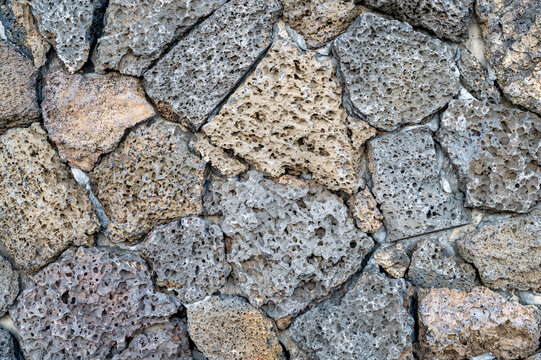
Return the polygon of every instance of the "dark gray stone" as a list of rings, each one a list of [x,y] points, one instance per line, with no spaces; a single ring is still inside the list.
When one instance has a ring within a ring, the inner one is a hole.
[[[12,269],[11,264],[7,260],[0,256],[0,317],[4,315],[12,304],[17,296],[19,291],[18,276],[17,272]]]
[[[494,80],[491,79],[487,71],[465,46],[461,46],[459,58],[457,61],[457,66],[460,72],[460,79],[462,84],[466,90],[479,100],[500,103],[500,93],[494,84]]]
[[[15,342],[13,336],[6,330],[0,328],[0,360],[20,360],[16,353]]]

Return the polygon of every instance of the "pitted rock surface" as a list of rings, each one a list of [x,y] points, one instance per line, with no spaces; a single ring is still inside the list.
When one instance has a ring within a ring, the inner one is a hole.
[[[98,221],[85,190],[76,183],[67,167],[63,164],[55,151],[47,141],[46,133],[36,122],[31,127],[23,129],[12,129],[0,137],[0,241],[12,257],[18,267],[28,271],[36,271],[51,261],[70,245],[91,245],[94,241],[93,234],[99,230]]]
[[[155,292],[148,269],[142,259],[134,255],[103,248],[85,248],[81,247],[68,249],[57,261],[49,265],[33,277],[33,285],[24,290],[10,312],[20,332],[22,348],[27,360],[74,359],[104,359],[114,345],[121,350],[125,347],[126,338],[142,327],[167,322],[169,316],[175,313],[179,305],[174,296]]]
[[[16,271],[14,271],[9,262],[0,255],[0,318],[7,312],[9,308],[13,303],[19,292],[18,275]]]
[[[227,177],[235,176],[248,170],[248,166],[236,159],[232,157],[224,151],[224,149],[217,147],[209,142],[208,138],[202,134],[197,134],[197,140],[193,146],[195,152],[199,153],[203,160],[211,164],[215,168],[216,168],[221,175]]]
[[[283,359],[282,349],[276,335],[272,321],[263,315],[260,311],[253,307],[244,299],[240,297],[225,295],[212,296],[194,304],[188,306],[187,311],[189,334],[199,350],[210,360],[225,360],[258,359],[266,360]]]
[[[105,17],[105,25],[102,37],[98,41],[94,62],[98,71],[113,69],[129,75],[140,76],[151,65],[153,61],[159,58],[167,47],[182,35],[186,33],[199,19],[208,15],[225,2],[225,0],[167,0],[163,1],[145,0],[128,1],[124,0],[110,0]]]
[[[380,247],[374,252],[373,256],[376,263],[384,269],[386,273],[395,278],[403,278],[410,264],[410,259],[407,253],[406,246],[401,242],[394,242],[396,243],[386,244]]]
[[[181,302],[185,304],[200,300],[220,289],[225,283],[230,271],[230,267],[225,260],[225,248],[223,234],[221,228],[202,219],[194,217],[187,217],[178,221],[159,226],[152,230],[144,241],[137,245],[133,249],[148,261],[151,268],[156,274],[156,282],[158,286],[166,287],[176,292]]]
[[[163,115],[169,119],[177,121],[193,129],[198,128],[248,71],[252,65],[271,43],[273,24],[281,11],[281,4],[276,0],[232,0],[221,7],[178,43],[150,69],[144,75],[145,90]]]
[[[106,232],[113,242],[133,242],[148,232],[154,227],[186,216],[199,214],[202,209],[202,192],[206,164],[188,150],[189,134],[182,126],[166,122],[161,119],[150,125],[143,125],[130,132],[114,153],[106,155],[92,173],[93,186],[96,195],[110,220]]]
[[[338,37],[333,43],[333,51],[338,60],[341,80],[354,112],[368,121],[374,127],[390,131],[404,124],[416,124],[445,106],[460,89],[459,75],[454,60],[454,52],[451,47],[439,40],[416,31],[409,25],[395,20],[388,20],[373,14],[364,14],[355,20],[346,33]]]
[[[368,188],[365,188],[349,198],[347,203],[358,227],[365,233],[374,233],[381,229],[383,217],[377,206],[377,204],[372,194]]]
[[[342,299],[336,300],[331,299],[320,304],[301,315],[296,319],[289,330],[292,338],[303,351],[312,359],[413,359],[412,348],[413,320],[409,312],[409,293],[407,285],[403,279],[390,279],[376,270],[371,269],[360,277]]]
[[[496,103],[500,103],[500,93],[494,84],[494,80],[489,75],[487,71],[466,47],[461,46],[459,52],[459,58],[457,61],[457,66],[459,70],[461,83],[476,99]]]
[[[143,88],[139,81],[135,78],[113,74],[105,76],[96,76],[86,77],[79,74],[70,74],[60,68],[56,68],[48,73],[44,80],[43,99],[42,105],[43,111],[44,125],[48,132],[49,138],[56,144],[61,158],[69,163],[71,167],[79,168],[86,171],[92,170],[100,155],[113,151],[128,128],[152,117],[155,113],[152,105],[147,102]]]
[[[534,353],[539,345],[539,339],[541,335],[541,311],[534,306],[524,306],[516,302],[507,301],[500,295],[485,287],[476,287],[469,291],[453,290],[442,288],[433,290],[421,296],[419,303],[419,327],[423,358],[447,360],[462,359],[480,355],[490,352],[497,358],[504,360],[524,358]]]
[[[436,151],[434,142],[428,127],[407,128],[398,132],[382,135],[370,140],[368,144],[369,167],[374,185],[372,190],[382,210],[388,239],[392,241],[425,233],[462,225],[469,221],[469,215],[463,207],[460,193],[454,192],[452,188],[443,185],[449,175],[446,171]]]
[[[6,330],[0,328],[0,360],[20,360],[16,354],[16,350],[14,340],[12,335]]]
[[[205,199],[205,209],[208,214],[222,215],[221,224],[224,234],[230,238],[231,244],[228,248],[227,259],[232,266],[238,294],[247,297],[254,305],[259,306],[275,319],[294,314],[305,308],[309,303],[328,294],[359,269],[363,259],[372,247],[373,241],[364,233],[357,229],[348,215],[346,207],[340,199],[316,183],[285,176],[275,181],[263,178],[261,173],[250,171],[244,180],[217,181],[211,184]]]
[[[466,194],[466,206],[503,211],[526,212],[541,198],[541,168],[539,164],[541,153],[541,118],[533,113],[503,107],[474,100],[453,100],[441,118],[441,125],[437,135],[439,142],[458,172],[461,188]]]

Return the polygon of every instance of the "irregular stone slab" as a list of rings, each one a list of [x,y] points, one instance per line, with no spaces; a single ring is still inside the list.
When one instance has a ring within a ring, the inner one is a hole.
[[[407,253],[407,250],[405,246],[402,242],[397,242],[381,246],[374,252],[373,256],[377,264],[382,267],[385,271],[387,273],[394,278],[403,278],[410,264],[410,259]]]
[[[16,353],[15,343],[12,335],[6,330],[0,328],[0,360],[17,360],[19,359]]]
[[[503,211],[526,212],[541,198],[541,169],[539,165],[539,154],[541,147],[541,118],[533,113],[503,107],[474,100],[453,100],[441,118],[441,126],[436,136],[458,172],[462,191],[466,192],[466,206]]]
[[[28,360],[43,360],[65,358],[96,359],[104,359],[114,345],[121,351],[126,345],[126,339],[141,327],[168,322],[168,317],[176,312],[179,304],[174,296],[156,292],[148,268],[142,259],[132,254],[120,252],[111,248],[70,248],[55,262],[49,265],[34,276],[32,285],[22,292],[10,313],[20,333],[22,350]]]
[[[459,75],[454,60],[454,50],[439,40],[416,31],[409,25],[398,21],[385,19],[373,14],[364,14],[357,18],[347,31],[333,42],[333,51],[339,63],[339,74],[353,111],[358,115],[365,118],[372,126],[388,131],[393,130],[404,124],[416,124],[445,106],[460,89]]]
[[[150,69],[144,75],[144,85],[147,93],[164,116],[178,122],[197,130],[200,126],[247,72],[252,65],[270,44],[272,36],[272,27],[281,10],[281,4],[276,0],[232,0],[217,10],[177,44]]]
[[[181,126],[159,120],[148,126],[143,125],[130,132],[114,153],[106,155],[92,173],[93,187],[96,196],[102,205],[110,221],[105,232],[113,242],[133,242],[148,232],[154,227],[186,216],[199,214],[202,209],[202,194],[204,179],[205,163],[188,150],[189,133]]]
[[[0,40],[0,134],[10,128],[30,125],[33,122],[38,121],[40,114],[37,95],[37,83],[38,72],[30,60],[26,58],[4,41]]]
[[[460,46],[459,57],[457,61],[457,66],[459,70],[461,83],[473,96],[479,100],[500,103],[500,93],[494,84],[494,80],[489,75],[487,71],[465,46]]]
[[[342,106],[341,91],[332,60],[316,60],[316,53],[311,51],[303,53],[289,41],[280,40],[274,43],[256,69],[237,90],[214,118],[202,128],[204,133],[208,135],[211,142],[223,148],[231,150],[234,154],[253,162],[257,169],[273,176],[281,176],[288,168],[303,172],[311,172],[315,180],[334,190],[341,190],[351,193],[359,189],[360,181],[358,174],[360,158],[349,137],[346,124],[347,112]]]
[[[191,338],[202,353],[210,359],[232,360],[237,359],[283,359],[283,353],[274,329],[273,322],[252,306],[244,299],[240,297],[227,295],[212,296],[187,307],[187,314],[189,333]]]
[[[226,1],[224,0],[197,0],[193,1],[183,0],[168,0],[164,1],[146,0],[127,1],[123,0],[111,0],[107,8],[103,34],[98,41],[94,62],[97,71],[102,72],[108,69],[117,70],[125,74],[139,76],[157,59],[161,56],[166,48],[174,41],[189,30],[199,19],[207,16]]]
[[[478,269],[483,284],[495,289],[511,290],[512,289],[541,291],[541,209],[535,209],[528,214],[483,225],[474,233],[470,236],[461,238],[457,242],[461,255]]]
[[[211,183],[205,199],[205,209],[209,215],[222,214],[221,226],[232,243],[228,249],[227,259],[233,269],[232,273],[238,294],[249,298],[251,303],[262,308],[268,315],[276,319],[297,313],[311,302],[328,294],[361,267],[362,261],[373,245],[371,238],[356,228],[352,220],[348,217],[347,208],[339,198],[314,182],[299,180],[290,176],[284,176],[276,182],[262,177],[261,173],[250,171],[244,180],[231,179]]]
[[[152,117],[155,113],[153,107],[146,100],[144,90],[138,79],[130,77],[112,74],[105,76],[92,76],[86,77],[79,74],[70,74],[57,67],[48,73],[44,80],[43,99],[42,105],[43,111],[44,125],[49,134],[49,138],[56,144],[61,158],[69,162],[70,166],[87,171],[91,170],[102,154],[111,152],[115,149],[127,129]]]
[[[36,123],[29,128],[9,130],[6,134],[0,137],[0,241],[6,248],[18,267],[28,271],[36,271],[51,261],[63,251],[71,245],[92,245],[94,241],[93,234],[99,230],[99,224],[86,191],[77,184],[67,167],[63,164],[53,148],[47,141],[46,132]]]
[[[216,168],[221,175],[227,177],[236,176],[248,170],[248,166],[230,156],[221,148],[217,147],[210,143],[207,137],[201,134],[197,134],[198,140],[193,146],[195,151],[200,154],[203,160],[211,164],[215,168]]]
[[[350,197],[347,202],[357,226],[365,233],[374,233],[381,229],[383,217],[377,207],[377,203],[369,189],[365,187],[365,189]]]
[[[513,103],[535,112],[541,115],[541,7],[538,0],[516,0],[504,2],[493,0],[478,0],[476,4],[476,11],[486,47],[486,55],[491,66],[495,71],[500,87],[508,99]]]
[[[12,268],[10,263],[0,255],[0,317],[4,315],[15,300],[19,292],[18,275]]]
[[[507,301],[500,295],[485,287],[476,287],[469,291],[453,290],[444,288],[432,290],[420,296],[418,315],[419,315],[419,331],[422,353],[428,358],[435,358],[443,360],[460,359],[468,358],[490,352],[497,358],[503,360],[523,358],[534,353],[539,345],[539,338],[541,334],[541,312],[534,306],[523,306],[516,302]]]
[[[230,271],[230,267],[225,260],[225,249],[223,235],[221,228],[202,219],[194,217],[187,217],[177,221],[159,226],[152,230],[144,241],[132,248],[146,259],[156,274],[156,285],[175,291],[183,304],[201,300],[219,290],[225,283]]]
[[[388,240],[396,240],[412,236],[465,224],[469,221],[469,215],[463,207],[459,193],[453,191],[446,178],[451,175],[447,174],[438,155],[430,132],[427,127],[407,128],[399,132],[382,135],[370,140],[368,144],[369,167],[374,185],[372,190],[379,204],[383,214]]]
[[[360,277],[342,299],[334,301],[332,299],[320,304],[301,315],[295,320],[290,328],[291,337],[297,344],[312,359],[412,359],[412,338],[414,321],[409,312],[409,298],[408,287],[403,279],[390,279],[381,274],[376,270],[371,269]]]

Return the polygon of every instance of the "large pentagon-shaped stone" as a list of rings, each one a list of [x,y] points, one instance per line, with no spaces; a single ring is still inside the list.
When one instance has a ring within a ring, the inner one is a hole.
[[[527,212],[541,197],[541,168],[539,163],[541,155],[541,118],[533,113],[503,107],[474,100],[453,100],[442,116],[441,123],[437,136],[440,143],[458,172],[462,190],[466,193],[466,202],[468,206],[504,211]]]
[[[18,276],[17,272],[12,269],[11,264],[7,260],[0,256],[0,318],[4,315],[12,304],[17,296],[19,291]]]
[[[466,47],[460,46],[459,57],[457,64],[460,74],[460,79],[462,84],[468,92],[469,92],[477,99],[483,101],[487,101],[496,103],[500,102],[500,94],[497,88],[494,84],[494,80],[489,75],[487,71]]]
[[[99,224],[86,191],[78,185],[67,168],[47,140],[46,133],[36,122],[30,128],[9,130],[6,134],[0,137],[0,240],[20,268],[30,271],[34,271],[45,265],[72,244],[77,245],[91,245],[94,240],[93,234],[99,230]]]
[[[403,124],[416,124],[445,106],[460,89],[459,75],[454,60],[454,50],[441,41],[416,31],[410,25],[398,21],[385,19],[373,14],[364,14],[355,20],[346,33],[337,38],[333,44],[333,51],[338,59],[340,76],[353,111],[367,120],[371,125],[384,130],[392,130]]]
[[[232,0],[217,10],[177,44],[150,69],[144,75],[146,92],[155,103],[162,115],[195,129],[200,126],[246,73],[271,42],[273,25],[282,8],[278,0]]]
[[[232,267],[237,293],[246,297],[256,306],[261,306],[272,318],[280,318],[299,312],[311,302],[328,294],[361,267],[362,261],[373,245],[371,238],[356,228],[352,220],[348,217],[347,208],[339,198],[314,182],[302,181],[290,176],[281,177],[278,182],[263,178],[261,173],[251,171],[244,180],[231,179],[212,183],[205,199],[205,209],[208,214],[222,214],[221,225],[224,232],[230,239],[227,258]]]
[[[17,356],[14,338],[7,330],[0,328],[0,360],[19,360],[19,357]]]

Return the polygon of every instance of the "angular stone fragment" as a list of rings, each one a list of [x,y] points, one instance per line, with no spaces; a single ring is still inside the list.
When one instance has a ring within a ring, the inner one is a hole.
[[[281,4],[276,0],[232,0],[217,10],[177,44],[150,69],[144,75],[145,90],[163,115],[178,122],[197,130],[200,126],[247,72],[251,66],[270,44],[272,36],[272,27],[281,10]]]
[[[263,360],[284,359],[282,350],[274,329],[273,322],[240,297],[225,295],[209,297],[202,301],[188,306],[187,311],[189,334],[199,350],[210,359],[232,360],[241,359],[259,359]]]
[[[208,15],[225,2],[225,0],[197,0],[193,1],[185,0],[137,0],[133,1],[119,0],[110,0],[105,17],[105,23],[102,37],[98,41],[94,62],[98,71],[113,69],[129,75],[140,76],[151,65],[153,61],[159,58],[167,47],[174,41],[189,30],[199,19]]]
[[[159,120],[148,126],[143,125],[130,132],[114,153],[106,155],[92,173],[93,186],[97,197],[110,220],[106,232],[113,242],[130,241],[136,240],[154,227],[186,216],[200,214],[202,207],[201,201],[204,179],[205,163],[188,150],[189,133],[181,126]]]
[[[466,194],[466,206],[503,211],[526,212],[541,198],[541,169],[539,164],[541,151],[541,118],[533,113],[503,107],[474,100],[453,100],[441,118],[441,126],[436,136],[458,172],[461,188]]]
[[[36,123],[29,128],[9,130],[6,134],[0,137],[0,243],[4,245],[18,267],[28,271],[35,271],[44,266],[71,245],[91,245],[94,241],[93,236],[99,229],[99,224],[86,191],[77,184],[69,170],[61,161],[55,151],[47,141],[46,132]]]
[[[121,351],[126,345],[126,339],[141,327],[168,322],[168,317],[176,312],[179,305],[173,295],[166,295],[155,291],[149,271],[144,261],[137,256],[105,248],[85,248],[81,247],[68,249],[57,261],[49,265],[34,276],[32,285],[22,292],[10,313],[20,333],[22,349],[28,360],[71,359],[104,359],[114,345]]]
[[[541,352],[539,353],[538,353],[532,356],[527,358],[526,360],[541,360]]]
[[[541,209],[536,209],[527,214],[483,225],[469,237],[460,238],[457,244],[461,255],[478,269],[483,284],[492,288],[507,290],[515,289],[541,291]]]
[[[539,345],[539,339],[541,335],[541,312],[534,306],[523,306],[516,302],[507,301],[500,295],[485,287],[475,287],[469,292],[465,291],[445,289],[434,289],[420,297],[419,308],[419,332],[422,349],[423,358],[430,359],[452,360],[468,358],[490,352],[497,358],[503,360],[523,358],[534,353]]]
[[[19,291],[18,276],[17,272],[12,269],[11,264],[7,260],[0,256],[0,318],[4,315],[12,304],[17,296]]]
[[[202,159],[207,162],[217,169],[220,174],[226,177],[236,176],[245,171],[248,170],[248,166],[228,155],[222,148],[214,146],[209,142],[207,137],[199,133],[197,141],[194,145],[194,150],[201,155]]]
[[[541,6],[538,0],[514,0],[510,1],[490,0],[478,0],[476,4],[476,11],[486,47],[486,55],[492,68],[495,72],[500,86],[507,98],[513,103],[524,107],[541,115]]]
[[[413,359],[412,350],[413,319],[409,312],[409,294],[407,285],[403,279],[391,280],[376,270],[372,269],[362,275],[341,300],[335,300],[331,299],[320,304],[301,315],[296,319],[290,328],[291,337],[301,349],[305,351],[310,359],[324,360],[333,359]]]
[[[148,261],[151,268],[156,274],[156,282],[158,286],[166,287],[176,292],[182,303],[189,303],[200,300],[220,289],[225,283],[231,267],[225,262],[225,250],[223,233],[219,226],[209,223],[202,219],[194,217],[187,217],[177,221],[159,226],[152,230],[144,241],[132,248]]]
[[[370,140],[368,144],[369,167],[373,181],[373,192],[379,204],[383,214],[388,240],[394,240],[461,225],[468,223],[469,215],[463,207],[460,193],[453,191],[447,179],[450,175],[446,173],[445,169],[436,151],[433,139],[428,128],[424,127],[407,128],[399,132],[382,135]]]
[[[374,233],[378,231],[382,225],[383,217],[377,207],[377,204],[372,194],[368,188],[365,189],[350,197],[347,202],[357,226],[365,233]]]
[[[460,56],[456,63],[460,73],[460,79],[464,87],[478,100],[496,103],[500,103],[500,94],[493,81],[487,72],[478,61],[466,47],[460,46]]]
[[[381,246],[374,252],[373,256],[377,264],[383,268],[389,275],[395,278],[400,278],[404,276],[410,264],[410,259],[407,253],[406,248],[402,242],[397,242]]]
[[[70,166],[87,171],[92,170],[100,155],[113,151],[127,129],[152,117],[155,113],[153,107],[146,100],[144,91],[139,81],[135,78],[112,74],[105,76],[92,76],[86,77],[79,74],[71,75],[60,68],[56,68],[48,73],[44,80],[43,99],[42,103],[44,123],[50,138],[57,146],[61,158],[69,162]]]
[[[15,343],[12,335],[6,330],[0,328],[0,360],[17,360],[19,359],[16,353]]]
[[[205,209],[209,215],[222,214],[221,225],[224,232],[230,239],[227,258],[233,268],[232,272],[238,294],[249,298],[253,305],[259,306],[275,319],[299,312],[311,302],[328,294],[361,267],[362,261],[373,245],[373,241],[364,233],[357,229],[348,216],[347,209],[341,200],[321,186],[311,181],[302,181],[290,176],[284,176],[276,182],[262,177],[261,173],[250,171],[244,180],[229,179],[212,183],[205,199]]]
[[[365,118],[374,127],[390,131],[404,124],[416,124],[445,106],[460,89],[459,75],[454,60],[454,50],[439,40],[416,31],[409,25],[395,20],[389,20],[370,13],[358,17],[348,31],[333,41],[333,51],[339,62],[339,74],[353,111],[358,115]]]

